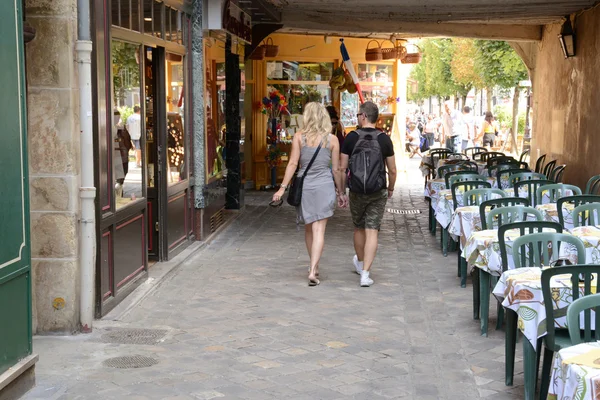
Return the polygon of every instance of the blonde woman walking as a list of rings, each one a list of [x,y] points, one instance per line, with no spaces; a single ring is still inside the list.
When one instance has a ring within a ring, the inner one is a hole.
[[[332,133],[332,124],[328,113],[323,105],[315,102],[305,104],[303,119],[303,129],[294,135],[290,158],[280,190],[273,195],[273,201],[279,201],[290,183],[299,163],[301,167],[297,175],[302,175],[310,161],[319,147],[320,149],[304,180],[301,205],[297,207],[297,222],[305,224],[305,240],[310,260],[310,265],[308,279],[309,286],[315,286],[321,283],[317,277],[319,273],[319,261],[323,252],[325,231],[328,219],[333,216],[336,205],[336,194],[338,197],[337,202],[341,207],[348,203],[341,183],[341,172],[339,168],[340,148],[338,139]]]

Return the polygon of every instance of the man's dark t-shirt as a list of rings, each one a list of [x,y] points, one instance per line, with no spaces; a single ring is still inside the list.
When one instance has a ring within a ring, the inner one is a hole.
[[[389,136],[384,133],[382,133],[377,136],[378,142],[382,151],[384,162],[387,157],[394,156],[393,144]],[[355,146],[359,139],[359,135],[355,130],[347,135],[342,146],[341,153],[351,156]],[[377,129],[373,128],[361,128],[362,131],[372,133],[375,135],[381,131]]]

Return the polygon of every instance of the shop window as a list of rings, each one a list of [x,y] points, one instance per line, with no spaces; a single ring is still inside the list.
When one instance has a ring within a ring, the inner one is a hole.
[[[165,23],[164,18],[164,5],[162,2],[154,0],[143,0],[143,11],[144,29],[144,33],[155,36],[160,38],[164,38],[164,27]]]
[[[174,184],[186,179],[185,145],[184,114],[184,65],[183,56],[175,54],[168,53],[166,57],[167,109],[167,179],[169,185]]]
[[[140,31],[140,0],[112,0],[111,3],[112,25],[136,31]]]
[[[166,21],[165,32],[165,39],[176,43],[183,44],[182,29],[182,13],[174,9],[168,7],[165,8],[166,14],[165,23]]]
[[[333,69],[333,63],[320,62],[322,63],[314,62],[282,61],[275,61],[271,62],[267,62],[267,79],[271,81],[293,81],[310,82],[329,81],[331,77]]]
[[[111,151],[113,163],[113,183],[117,209],[127,205],[143,196],[142,177],[143,141],[143,105],[141,101],[140,58],[140,45],[113,40],[111,51],[112,58],[113,120],[111,125],[112,145]]]
[[[208,180],[219,178],[223,173],[225,169],[225,122],[225,98],[226,92],[225,63],[212,63],[212,70],[207,70],[207,92],[205,101],[207,105],[206,141],[207,161],[207,176]]]
[[[289,115],[281,115],[282,127],[280,140],[286,141],[290,140],[294,133],[301,128],[302,114],[305,104],[309,102],[318,102],[326,106],[332,104],[332,92],[328,84],[333,70],[333,63],[321,62],[281,61],[267,62],[267,75],[268,91],[275,89],[285,96],[288,103]]]
[[[392,112],[392,107],[388,99],[395,96],[394,95],[393,65],[389,64],[357,64],[358,75],[365,101],[371,101],[378,105],[380,113],[387,113]],[[354,127],[358,124],[356,116],[359,105],[359,97],[357,93],[351,94],[344,91],[341,95],[341,121],[344,127]]]
[[[164,16],[164,4],[156,0],[153,5],[154,12],[153,13],[153,35],[159,38],[164,38],[164,27],[165,23]]]

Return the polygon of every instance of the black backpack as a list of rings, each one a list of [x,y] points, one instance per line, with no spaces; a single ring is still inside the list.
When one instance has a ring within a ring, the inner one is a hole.
[[[377,137],[384,132],[367,132],[360,129],[355,132],[360,136],[349,158],[349,175],[348,186],[353,193],[371,194],[386,188],[385,165],[382,152]]]

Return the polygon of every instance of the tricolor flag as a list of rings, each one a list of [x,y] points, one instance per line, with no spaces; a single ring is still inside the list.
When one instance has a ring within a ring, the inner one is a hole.
[[[362,105],[365,101],[363,95],[357,75],[349,56],[348,52],[344,43],[344,39],[340,39],[341,44],[340,47],[342,58],[347,70],[351,76],[356,88]]]

